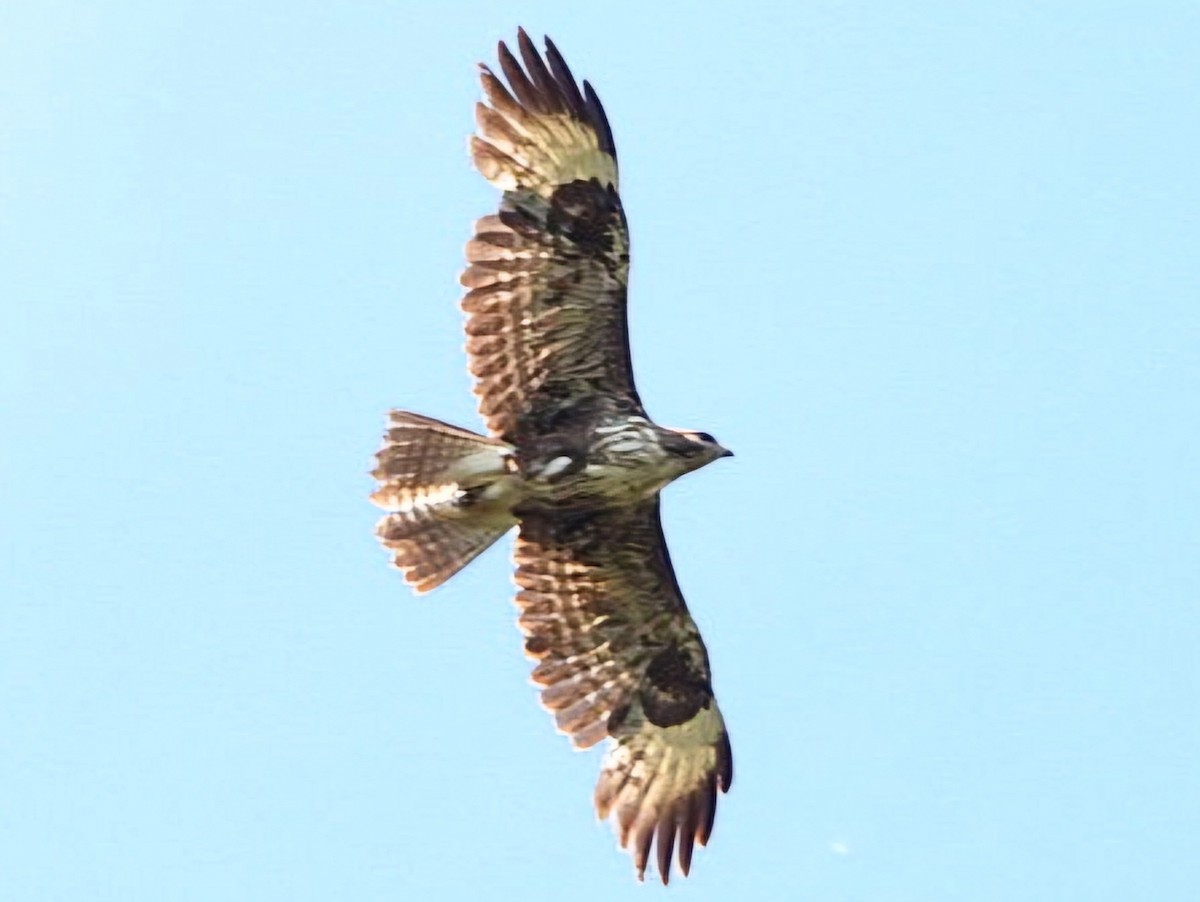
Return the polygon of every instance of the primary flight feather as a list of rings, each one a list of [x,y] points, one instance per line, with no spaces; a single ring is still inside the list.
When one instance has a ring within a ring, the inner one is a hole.
[[[480,219],[467,248],[468,267],[462,276],[469,365],[489,437],[406,411],[393,411],[374,473],[380,484],[371,499],[387,511],[377,532],[409,584],[422,593],[441,584],[514,526],[518,618],[543,703],[578,748],[610,740],[594,795],[599,817],[613,817],[621,846],[630,850],[640,879],[654,847],[660,878],[667,883],[673,856],[687,875],[695,843],[706,844],[712,830],[718,793],[729,790],[733,764],[727,732],[714,696],[707,653],[675,579],[659,516],[659,491],[671,481],[730,453],[706,433],[666,429],[649,420],[634,385],[625,321],[630,239],[619,195],[616,150],[604,108],[586,80],[581,88],[549,38],[543,56],[520,29],[516,55],[499,43],[500,76],[481,65],[485,103],[478,104],[470,154],[477,169],[503,192],[498,212]]]

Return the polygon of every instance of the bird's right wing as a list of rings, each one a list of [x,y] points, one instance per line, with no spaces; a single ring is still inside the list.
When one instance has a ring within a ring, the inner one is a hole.
[[[662,882],[667,882],[674,845],[681,872],[688,874],[694,842],[704,845],[711,834],[718,792],[728,791],[732,778],[732,757],[727,733],[713,694],[707,651],[681,596],[666,550],[656,497],[635,507],[523,516],[515,550],[521,630],[526,634],[526,653],[538,660],[532,679],[543,686],[541,700],[578,747],[589,747],[605,737],[611,740],[594,796],[599,817],[614,816],[621,846],[629,848],[641,878],[654,842]]]

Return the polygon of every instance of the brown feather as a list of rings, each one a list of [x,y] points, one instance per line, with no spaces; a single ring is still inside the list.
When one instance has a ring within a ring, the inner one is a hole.
[[[545,40],[546,56],[553,76],[569,105],[574,115],[578,118],[583,118],[586,114],[586,104],[573,75],[554,43],[547,36]]]
[[[640,877],[655,845],[660,876],[667,882],[673,853],[683,874],[690,869],[694,841],[705,842],[710,832],[716,793],[727,789],[732,776],[728,739],[712,691],[707,652],[679,592],[662,536],[657,497],[631,508],[604,509],[571,523],[560,515],[529,513],[522,518],[516,549],[519,623],[539,661],[532,676],[543,688],[541,702],[556,715],[556,725],[586,747],[601,738],[599,723],[614,744],[605,761],[595,794],[596,810],[602,818],[615,814],[621,844],[630,848]]]
[[[380,484],[370,499],[389,513],[379,521],[376,532],[381,543],[392,552],[393,564],[402,571],[405,581],[419,593],[428,592],[452,576],[516,524],[510,513],[485,506],[462,508],[460,479],[493,479],[505,473],[507,447],[501,442],[431,418],[401,410],[393,410],[373,474]]]
[[[508,83],[516,97],[522,105],[532,112],[540,114],[549,113],[553,111],[530,81],[517,60],[502,40],[498,46],[498,56],[502,70]]]
[[[489,104],[508,118],[517,121],[522,121],[530,115],[513,96],[508,90],[501,79],[486,65],[480,64],[480,78],[486,99]]]
[[[567,111],[565,100],[532,41],[522,27],[518,32],[518,47],[524,67],[537,91],[540,100],[546,112],[558,113]]]
[[[581,92],[557,49],[548,43],[544,60],[525,32],[518,33],[519,59],[501,42],[497,56],[508,87],[489,69],[481,66],[480,76],[486,102],[476,107],[477,134],[470,141],[471,157],[482,174],[505,191],[498,214],[481,219],[467,248],[468,266],[460,280],[468,291],[461,306],[468,315],[468,352],[480,408],[493,435],[515,442],[557,411],[560,400],[583,391],[601,398],[613,410],[636,412],[642,409],[634,386],[628,344],[625,307],[628,276],[628,230],[616,187],[615,149],[606,117],[593,91]],[[504,335],[502,342],[477,341],[487,335]]]

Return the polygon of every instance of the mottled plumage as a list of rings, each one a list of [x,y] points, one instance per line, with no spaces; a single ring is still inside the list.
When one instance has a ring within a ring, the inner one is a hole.
[[[549,39],[544,60],[523,30],[518,32],[519,60],[501,42],[498,59],[507,85],[486,66],[480,68],[486,103],[478,104],[470,154],[478,170],[503,192],[498,212],[478,220],[462,278],[470,371],[490,438],[406,411],[393,411],[375,474],[381,485],[371,498],[388,511],[377,532],[411,586],[423,593],[445,581],[515,524],[519,529],[515,550],[518,618],[543,703],[578,748],[610,740],[594,795],[597,813],[614,819],[621,845],[630,849],[640,878],[654,846],[659,872],[666,883],[673,854],[686,875],[695,843],[708,842],[719,792],[728,790],[733,776],[729,740],[713,692],[707,652],[674,576],[659,517],[659,491],[672,480],[729,453],[705,433],[666,429],[649,420],[634,386],[625,321],[630,239],[618,192],[616,150],[603,106],[587,81],[581,89]]]
[[[532,679],[543,687],[541,701],[555,716],[556,724],[582,749],[608,737],[616,741],[605,760],[594,798],[600,817],[616,816],[621,845],[629,845],[639,874],[644,871],[653,837],[657,836],[658,867],[665,883],[676,838],[681,871],[689,871],[693,842],[706,843],[711,833],[718,789],[727,791],[733,776],[729,742],[713,694],[707,652],[678,588],[661,528],[656,495],[638,504],[565,515],[556,513],[523,518],[515,552],[520,627],[526,636],[526,653],[538,660]]]
[[[517,41],[529,78],[503,43],[499,47],[501,66],[517,99],[485,65],[480,76],[488,103],[475,106],[479,134],[471,139],[471,157],[481,173],[504,192],[498,213],[480,218],[466,252],[469,264],[460,281],[469,290],[462,303],[467,319],[469,367],[476,380],[475,391],[490,432],[514,443],[555,430],[555,418],[583,401],[610,414],[643,413],[633,382],[626,327],[626,293],[629,264],[629,236],[618,192],[615,148],[603,108],[587,81],[582,94],[554,45],[547,40],[548,68],[522,30]]]

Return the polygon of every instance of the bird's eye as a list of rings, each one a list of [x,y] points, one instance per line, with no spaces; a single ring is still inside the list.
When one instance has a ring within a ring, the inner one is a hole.
[[[701,442],[709,444],[716,444],[715,438],[710,434],[706,432],[694,432],[694,436]]]

